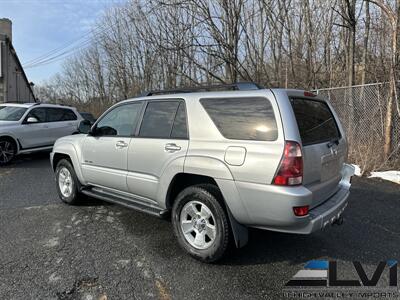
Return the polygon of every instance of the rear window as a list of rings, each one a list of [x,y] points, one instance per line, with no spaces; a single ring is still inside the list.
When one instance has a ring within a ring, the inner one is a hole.
[[[199,100],[220,132],[226,139],[245,140],[250,140],[273,141],[277,139],[278,135],[277,126],[272,106],[268,99],[264,98],[220,98],[216,99],[205,99]]]
[[[303,145],[315,144],[325,142],[340,138],[340,134],[334,117],[329,107],[325,102],[308,99],[298,98],[291,98],[291,102],[298,126]]]

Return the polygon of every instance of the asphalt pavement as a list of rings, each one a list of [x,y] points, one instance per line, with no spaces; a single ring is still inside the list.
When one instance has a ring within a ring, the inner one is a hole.
[[[285,299],[283,287],[309,260],[335,260],[341,264],[340,276],[351,279],[356,275],[350,261],[360,261],[368,272],[373,272],[378,262],[400,258],[400,190],[398,185],[376,179],[354,178],[349,205],[344,214],[345,220],[343,226],[334,226],[310,236],[303,236],[251,230],[249,244],[241,249],[231,249],[226,258],[216,264],[203,264],[186,255],[179,247],[174,238],[170,222],[120,207],[92,199],[79,206],[68,206],[59,201],[47,153],[20,156],[12,165],[0,169],[0,299],[231,299]]]

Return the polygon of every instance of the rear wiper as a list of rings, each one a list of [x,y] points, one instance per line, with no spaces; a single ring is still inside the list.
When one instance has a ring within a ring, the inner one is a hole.
[[[327,143],[327,147],[330,148],[335,144],[338,145],[339,143],[339,138],[337,137],[332,139]]]

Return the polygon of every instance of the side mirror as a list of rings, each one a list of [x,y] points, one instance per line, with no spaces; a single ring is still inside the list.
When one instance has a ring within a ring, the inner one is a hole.
[[[88,134],[92,133],[91,132],[91,127],[92,125],[90,121],[86,120],[82,120],[79,125],[78,128],[79,133]]]
[[[31,123],[38,123],[39,121],[37,118],[33,117],[28,117],[26,123],[30,124]]]

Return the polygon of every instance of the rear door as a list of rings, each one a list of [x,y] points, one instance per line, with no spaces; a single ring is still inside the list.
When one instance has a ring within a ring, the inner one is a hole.
[[[71,109],[65,108],[50,108],[46,108],[46,115],[50,131],[50,137],[53,143],[59,138],[65,136],[70,135],[75,132],[76,132],[77,128],[77,117],[75,113]]]
[[[341,179],[341,170],[347,154],[347,147],[345,138],[339,128],[338,121],[335,117],[331,107],[323,100],[313,98],[291,97],[290,100],[297,123],[302,143],[304,171],[303,184],[313,192],[313,207],[323,202],[338,190],[338,184]]]
[[[23,149],[27,149],[43,147],[52,146],[54,142],[51,137],[51,131],[48,123],[46,117],[46,108],[42,107],[35,107],[29,111],[23,122],[22,121],[21,129],[18,140],[21,144]],[[36,118],[38,122],[32,123],[27,123],[27,119],[31,117]]]
[[[161,177],[165,170],[172,162],[178,172],[183,172],[184,160],[189,145],[187,125],[185,101],[181,100],[151,100],[147,104],[139,131],[137,136],[133,138],[129,146],[128,155],[128,170],[127,183],[129,192],[155,202]]]

